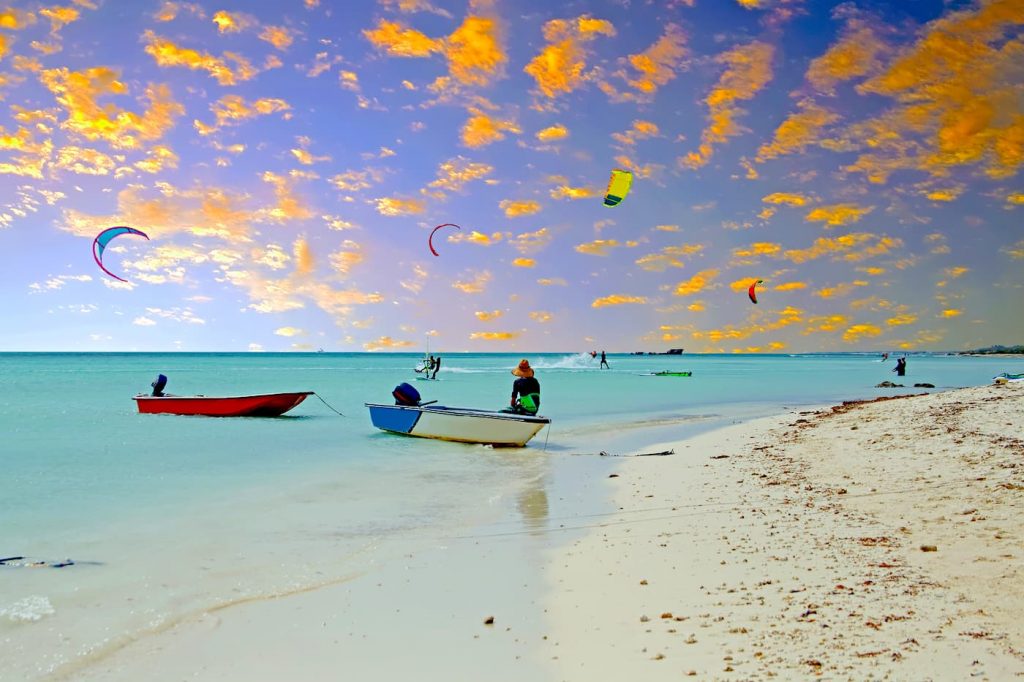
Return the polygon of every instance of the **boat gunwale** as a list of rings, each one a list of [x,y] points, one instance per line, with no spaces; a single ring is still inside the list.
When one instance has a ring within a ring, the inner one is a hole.
[[[424,405],[420,406],[364,403],[367,408],[374,407],[405,410],[412,410],[420,412],[434,412],[440,414],[449,414],[465,416],[469,416],[506,421],[513,421],[537,424],[551,424],[550,417],[537,416],[482,410],[478,408],[466,408],[443,406]]]
[[[132,400],[164,400],[164,399],[177,400],[239,400],[265,398],[272,398],[280,396],[302,396],[307,397],[316,393],[312,391],[300,391],[298,392],[285,392],[266,394],[260,394],[237,396],[204,396],[200,395],[190,396],[166,395],[160,396],[156,396],[141,394],[133,396]]]

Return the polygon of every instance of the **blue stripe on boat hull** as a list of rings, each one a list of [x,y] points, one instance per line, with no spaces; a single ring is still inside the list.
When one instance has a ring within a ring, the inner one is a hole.
[[[370,407],[370,414],[373,425],[380,429],[405,434],[409,434],[415,426],[421,414],[420,410],[392,409]]]

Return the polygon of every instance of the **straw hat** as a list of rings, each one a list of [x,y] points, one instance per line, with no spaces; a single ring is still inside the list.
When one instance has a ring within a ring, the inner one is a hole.
[[[516,376],[525,378],[534,377],[534,372],[527,359],[522,359],[516,368],[513,369],[511,373]]]

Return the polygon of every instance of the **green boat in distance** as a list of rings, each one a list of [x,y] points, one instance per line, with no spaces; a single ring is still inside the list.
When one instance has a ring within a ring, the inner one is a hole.
[[[650,374],[653,376],[665,376],[688,377],[692,377],[692,371],[661,371]]]

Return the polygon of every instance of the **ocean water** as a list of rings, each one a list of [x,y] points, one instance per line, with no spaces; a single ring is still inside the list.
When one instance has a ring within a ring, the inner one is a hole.
[[[363,402],[390,402],[390,390],[403,380],[414,383],[426,399],[449,405],[497,409],[507,404],[518,354],[445,354],[439,381],[412,381],[419,354],[0,354],[0,557],[19,556],[51,562],[71,558],[76,565],[60,568],[0,567],[0,679],[31,680],[70,670],[205,611],[248,600],[280,596],[362,576],[413,551],[497,523],[543,530],[562,499],[586,494],[572,488],[584,454],[626,452],[728,423],[796,408],[922,389],[874,389],[879,381],[934,383],[936,390],[988,383],[999,371],[1024,372],[1021,359],[912,354],[906,377],[898,378],[878,354],[609,356],[610,371],[585,354],[529,354],[542,385],[542,413],[554,421],[524,449],[499,449],[402,437],[375,430]],[[284,417],[228,419],[137,414],[132,396],[146,391],[158,372],[169,376],[169,393],[219,395],[312,390],[345,415],[339,417],[314,396]],[[661,370],[694,372],[690,378],[650,376]]]

